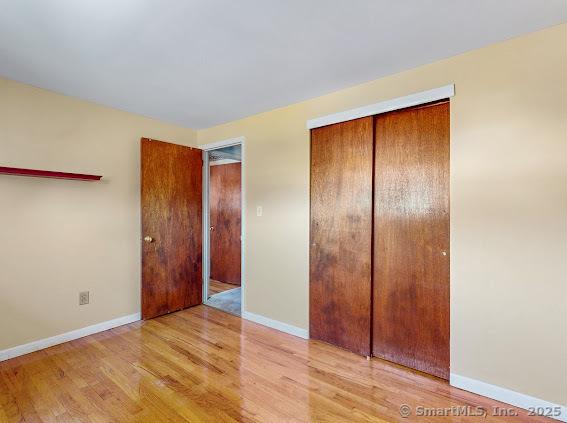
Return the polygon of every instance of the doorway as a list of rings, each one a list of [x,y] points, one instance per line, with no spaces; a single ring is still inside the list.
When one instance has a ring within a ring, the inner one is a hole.
[[[205,230],[203,234],[203,258],[204,262],[203,283],[203,303],[207,305],[238,316],[242,315],[242,215],[242,191],[243,149],[242,142],[229,141],[225,143],[217,143],[203,147],[203,217]]]

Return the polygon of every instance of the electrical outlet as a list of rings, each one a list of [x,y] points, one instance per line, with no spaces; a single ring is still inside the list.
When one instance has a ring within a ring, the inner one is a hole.
[[[80,292],[79,295],[79,305],[84,305],[89,304],[89,291],[84,291],[86,292]]]

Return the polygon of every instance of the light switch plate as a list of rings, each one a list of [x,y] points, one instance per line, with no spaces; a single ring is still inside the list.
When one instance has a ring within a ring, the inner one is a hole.
[[[79,292],[79,305],[84,305],[89,304],[89,291]]]
[[[262,206],[257,206],[257,216],[260,217],[261,217],[263,213],[263,209]]]

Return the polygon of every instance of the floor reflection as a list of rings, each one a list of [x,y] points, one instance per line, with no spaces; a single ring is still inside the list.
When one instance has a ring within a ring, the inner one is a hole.
[[[207,306],[199,306],[147,321],[135,323],[0,363],[0,421],[136,421],[247,422],[396,421],[401,420],[400,410],[404,404],[414,411],[418,406],[434,408],[472,406],[491,407],[499,403],[451,387],[444,381],[377,359],[370,360],[317,341],[309,341],[250,322]],[[521,420],[529,421],[525,411],[517,410]],[[518,418],[499,417],[498,421],[517,421]],[[460,421],[466,418],[452,417],[450,421]]]

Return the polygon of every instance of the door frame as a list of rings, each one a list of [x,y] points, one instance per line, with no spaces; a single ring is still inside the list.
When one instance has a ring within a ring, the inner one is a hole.
[[[245,271],[245,251],[245,228],[246,204],[245,177],[246,173],[245,156],[245,137],[241,136],[196,146],[203,151],[203,243],[202,241],[203,249],[202,253],[203,261],[202,269],[203,281],[203,304],[208,304],[208,292],[210,276],[210,216],[209,193],[210,182],[209,161],[209,157],[208,153],[213,150],[231,146],[241,145],[241,315],[244,315],[245,309],[245,292],[246,288]]]

